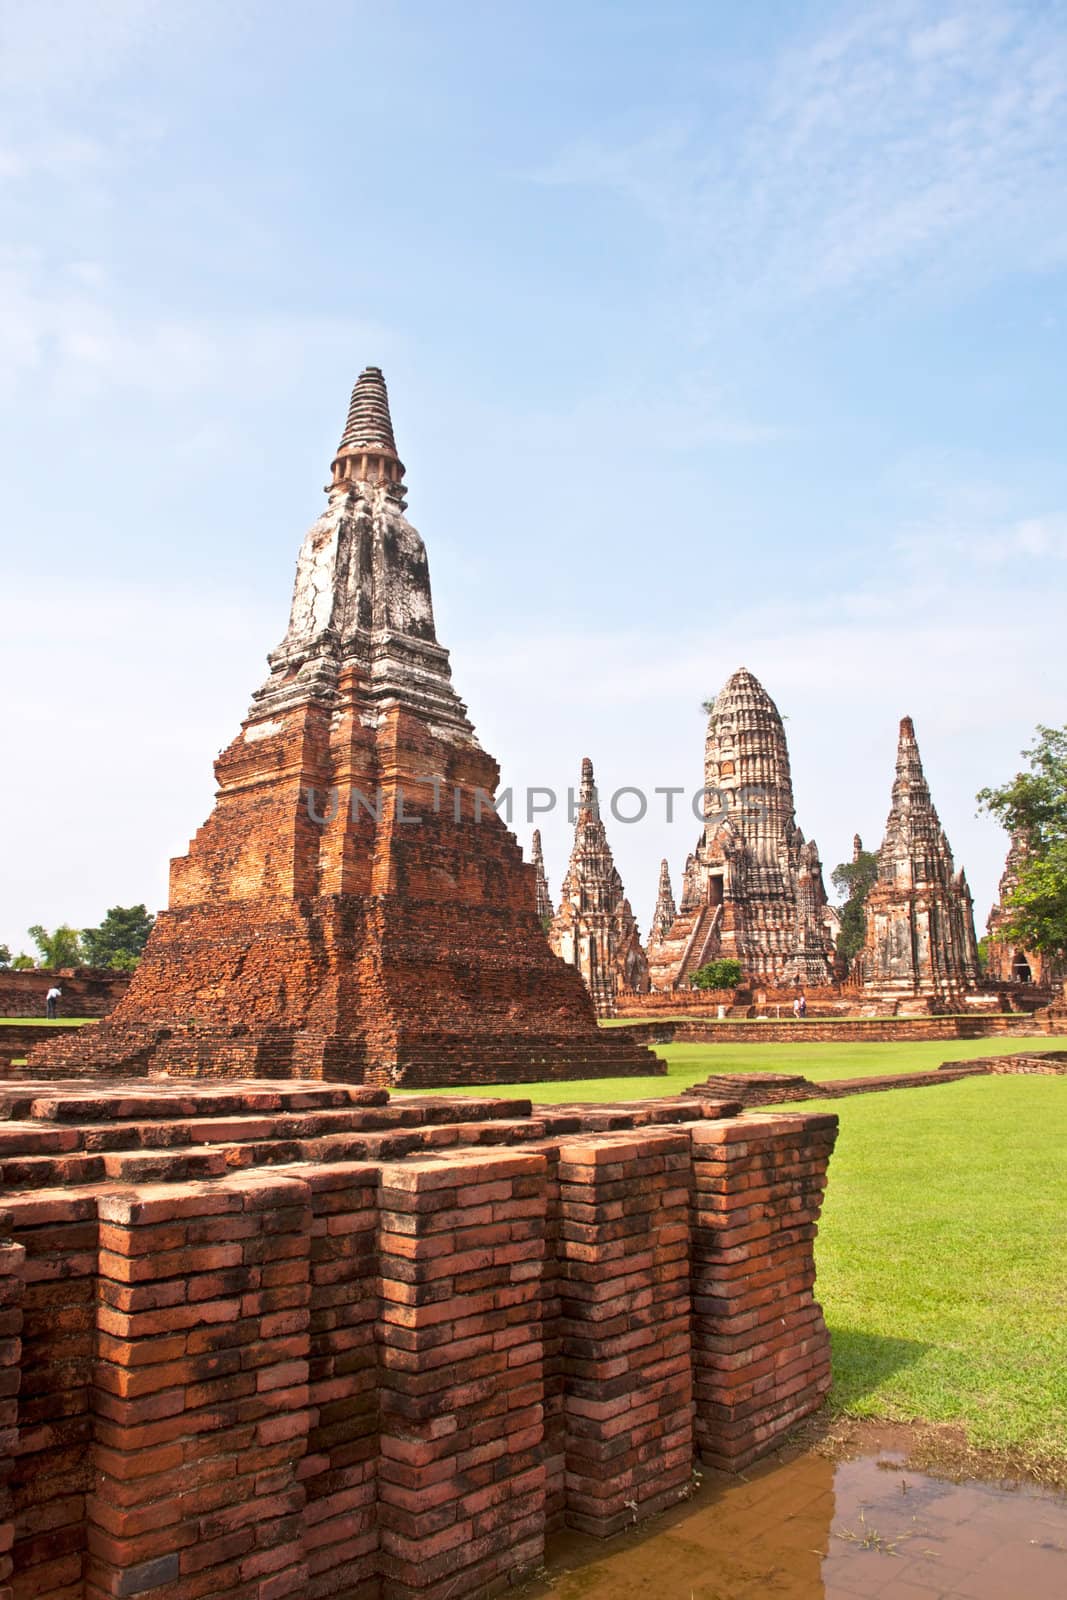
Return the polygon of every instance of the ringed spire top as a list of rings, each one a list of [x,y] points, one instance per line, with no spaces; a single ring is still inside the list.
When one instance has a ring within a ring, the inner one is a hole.
[[[404,467],[397,454],[386,385],[381,369],[375,366],[368,366],[361,373],[353,389],[345,425],[332,468],[332,487],[358,481],[399,483],[403,479]]]

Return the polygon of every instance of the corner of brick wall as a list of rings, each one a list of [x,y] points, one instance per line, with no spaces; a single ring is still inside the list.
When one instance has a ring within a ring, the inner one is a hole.
[[[382,1170],[380,1252],[381,1292],[381,1448],[379,1494],[381,1570],[390,1600],[487,1592],[542,1561],[545,1535],[544,1384],[541,1289],[546,1205],[546,1164],[543,1155],[521,1152],[504,1155],[469,1151],[447,1158],[416,1159],[387,1165]]]
[[[830,1387],[830,1345],[822,1311],[814,1296],[813,1244],[838,1124],[836,1115],[749,1115],[719,1123],[707,1121],[691,1129],[694,1189],[691,1248],[696,1448],[704,1463],[736,1472],[765,1452],[777,1437],[820,1405]]]
[[[561,1142],[559,1157],[560,1214],[559,1287],[563,1354],[566,1475],[565,1517],[568,1525],[604,1537],[680,1499],[692,1469],[692,1398],[689,1319],[688,1223],[690,1155],[688,1133],[655,1129]]]

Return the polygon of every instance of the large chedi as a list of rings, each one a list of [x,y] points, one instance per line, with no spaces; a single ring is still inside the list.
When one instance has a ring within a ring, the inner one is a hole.
[[[549,939],[554,952],[580,972],[600,1016],[614,1016],[620,992],[645,992],[649,989],[648,967],[637,924],[615,865],[600,812],[591,759],[583,759],[573,849],[562,886],[560,906],[550,926]]]
[[[951,849],[930,796],[910,716],[901,721],[891,808],[879,856],[879,876],[866,898],[866,941],[854,968],[867,991],[883,1000],[918,1001],[937,1007],[958,1002],[978,981],[978,964],[971,898],[964,871],[956,872]]]
[[[782,721],[774,703],[752,673],[742,668],[731,677],[710,708],[705,751],[704,831],[695,851],[687,860],[679,914],[669,932],[649,948],[652,987],[662,990],[685,987],[696,969],[716,958],[736,958],[745,981],[770,985],[827,983],[831,976],[833,942],[818,850],[796,826],[788,751]]]
[[[169,911],[161,915],[126,997],[108,1021],[74,1044],[64,1040],[35,1054],[33,1069],[66,1073],[156,1071],[184,1074],[317,1078],[431,1084],[657,1071],[649,1051],[597,1030],[593,1005],[577,973],[551,953],[535,911],[535,873],[492,806],[498,765],[479,745],[436,638],[425,548],[406,516],[403,481],[382,373],[370,367],[359,378],[331,473],[327,508],[307,534],[299,558],[289,626],[239,734],[216,762],[217,806],[184,855],[172,863]]]

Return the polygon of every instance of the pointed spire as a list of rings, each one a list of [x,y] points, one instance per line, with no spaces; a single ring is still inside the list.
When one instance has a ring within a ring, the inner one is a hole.
[[[534,829],[532,836],[531,860],[535,870],[536,896],[536,911],[539,919],[550,918],[555,914],[550,895],[544,864],[540,830]]]
[[[659,940],[666,936],[677,917],[677,910],[670,878],[668,862],[665,857],[661,862],[658,887],[657,899],[650,930],[649,943]]]
[[[857,863],[863,851],[862,837],[856,832],[853,839],[853,863]]]
[[[913,721],[910,716],[906,716],[900,721],[896,770],[898,778],[914,785],[925,785],[925,776],[917,743]]]
[[[353,389],[347,419],[332,469],[332,487],[359,481],[400,483],[405,471],[397,453],[385,381],[380,368],[369,365],[360,375]]]
[[[584,757],[581,766],[581,779],[579,795],[579,804],[581,808],[592,811],[594,815],[598,815],[598,799],[592,762],[589,757]]]

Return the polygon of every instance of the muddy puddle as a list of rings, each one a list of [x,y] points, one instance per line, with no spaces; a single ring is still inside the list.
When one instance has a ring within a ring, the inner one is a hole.
[[[820,1600],[1016,1600],[1067,1600],[1067,1496],[1031,1485],[947,1481],[910,1468],[905,1451],[881,1448],[841,1461],[808,1451],[752,1468],[744,1481],[708,1472],[686,1503],[640,1528],[604,1543],[567,1532],[550,1540],[545,1572],[523,1592],[530,1598],[552,1596],[559,1600]]]

